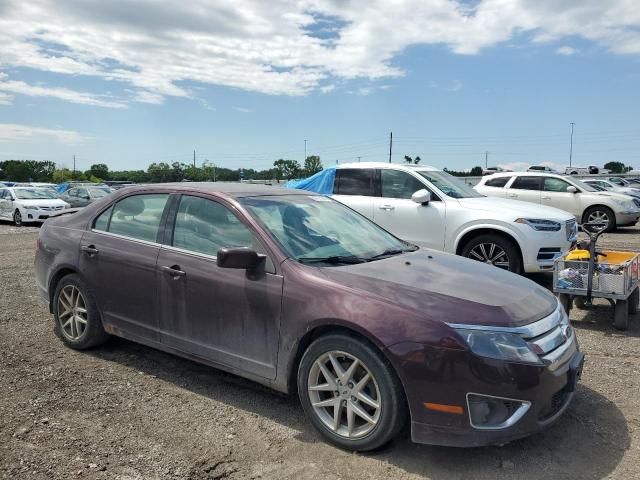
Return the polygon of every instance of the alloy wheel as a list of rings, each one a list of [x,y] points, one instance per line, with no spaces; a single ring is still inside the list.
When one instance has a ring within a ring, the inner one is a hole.
[[[379,421],[382,407],[381,394],[376,380],[371,372],[363,362],[355,356],[342,351],[330,351],[320,356],[314,363],[309,372],[307,386],[310,402],[315,413],[321,421],[330,431],[339,436],[351,440],[365,437],[376,427]]]
[[[14,213],[14,218],[13,216],[14,222],[14,224],[17,226],[21,226],[22,224],[22,218],[21,214],[19,210],[16,210]]]
[[[490,264],[503,269],[508,270],[510,265],[510,260],[505,250],[495,243],[480,243],[471,249],[468,254],[468,258]]]
[[[590,223],[597,223],[601,224],[606,227],[609,223],[610,220],[607,212],[600,210],[595,210],[588,215],[587,222]]]
[[[86,330],[88,317],[85,299],[79,289],[73,285],[66,285],[60,292],[58,299],[58,319],[63,335],[68,339],[74,341],[78,341],[82,336]]]

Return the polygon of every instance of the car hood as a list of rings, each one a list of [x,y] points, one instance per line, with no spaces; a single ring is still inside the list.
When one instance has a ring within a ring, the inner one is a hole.
[[[575,218],[571,214],[559,209],[534,203],[494,197],[478,197],[476,198],[466,198],[458,199],[460,205],[467,209],[491,212],[515,218],[521,217],[550,219],[564,222]]]
[[[64,206],[68,205],[63,200],[59,199],[17,199],[17,202],[25,206],[36,206],[40,207],[45,206]]]
[[[362,291],[363,296],[372,294],[385,301],[412,310],[428,319],[450,323],[512,327],[526,325],[551,314],[557,308],[557,300],[550,292],[524,277],[475,261],[442,252],[424,249],[372,262],[354,265],[321,268],[323,274],[331,280],[357,291]]]

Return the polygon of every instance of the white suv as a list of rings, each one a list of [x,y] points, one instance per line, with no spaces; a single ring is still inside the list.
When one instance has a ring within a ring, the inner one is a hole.
[[[400,238],[419,245],[464,256],[516,272],[535,272],[552,269],[555,258],[569,250],[577,236],[577,226],[573,216],[554,208],[535,206],[525,203],[484,197],[459,179],[435,168],[424,166],[412,166],[382,163],[355,163],[341,165],[336,168],[333,186],[333,198],[360,212]]]
[[[599,192],[591,186],[572,177],[554,174],[517,172],[519,173],[496,174],[482,178],[474,188],[483,195],[531,202],[535,204],[556,207],[571,213],[580,222],[599,222],[606,224],[605,231],[612,231],[618,226],[634,225],[640,217],[640,210],[633,201],[632,197],[604,192]]]

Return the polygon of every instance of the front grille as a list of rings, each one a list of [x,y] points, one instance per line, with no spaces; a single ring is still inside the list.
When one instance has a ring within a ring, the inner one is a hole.
[[[574,219],[567,221],[565,225],[566,237],[568,241],[574,241],[577,236],[578,230],[577,223],[578,222]]]
[[[537,261],[546,261],[553,260],[559,256],[562,253],[561,248],[555,247],[544,247],[540,248],[537,256]]]
[[[56,211],[61,210],[65,207],[63,206],[42,206],[38,208],[45,211]]]
[[[568,321],[562,307],[558,306],[554,312],[548,317],[528,326],[531,331],[520,334],[528,344],[532,351],[538,355],[543,360],[551,361],[556,358],[557,350],[567,347],[573,340],[573,330]],[[536,324],[541,325],[536,329]]]
[[[561,390],[555,393],[552,397],[549,403],[542,409],[540,411],[538,415],[538,419],[543,422],[550,419],[558,413],[566,404],[570,397],[570,393],[566,387]]]

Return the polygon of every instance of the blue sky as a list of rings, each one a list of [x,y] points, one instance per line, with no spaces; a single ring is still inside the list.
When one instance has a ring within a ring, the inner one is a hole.
[[[389,131],[394,131],[394,162],[406,155],[420,155],[424,163],[460,170],[484,163],[484,151],[489,151],[489,164],[515,167],[539,162],[562,166],[568,163],[570,122],[575,122],[573,164],[602,164],[613,159],[640,168],[640,14],[633,2],[496,0],[472,2],[405,0],[397,2],[312,0],[299,2],[275,1],[268,6],[258,0],[163,2],[113,0],[109,3],[68,0],[54,9],[48,0],[0,2],[0,158],[48,159],[70,167],[75,153],[79,170],[96,163],[106,163],[113,169],[141,169],[153,161],[190,162],[195,148],[198,164],[206,160],[223,167],[268,168],[278,158],[303,159],[305,138],[308,154],[319,154],[325,165],[361,159],[387,161]]]

